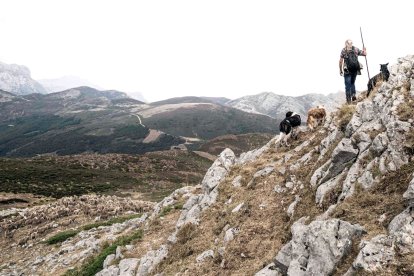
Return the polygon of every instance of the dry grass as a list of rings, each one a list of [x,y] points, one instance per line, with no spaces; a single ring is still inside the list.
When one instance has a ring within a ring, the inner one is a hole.
[[[167,276],[186,271],[187,275],[252,275],[273,259],[277,251],[290,239],[290,221],[286,213],[287,206],[293,201],[294,196],[289,193],[276,194],[273,190],[276,183],[281,183],[285,180],[275,172],[263,177],[256,178],[253,187],[247,189],[246,184],[251,180],[256,172],[283,156],[284,149],[279,149],[275,152],[266,152],[257,160],[242,167],[236,167],[220,185],[217,203],[210,207],[208,211],[204,212],[200,219],[201,223],[189,239],[183,244],[177,242],[170,251],[174,256],[169,257],[158,267],[157,272],[164,272]],[[215,257],[195,266],[195,258],[201,253],[211,249],[215,251]],[[226,244],[224,242],[225,229],[231,227],[240,229],[234,240]],[[242,187],[233,187],[232,182],[238,175],[242,175]],[[233,208],[243,202],[245,206],[238,212],[232,213]],[[220,256],[217,251],[222,246],[226,247],[224,255]],[[232,204],[224,204],[231,198]]]
[[[338,181],[336,186],[331,190],[329,192],[325,194],[324,199],[322,203],[322,209],[325,211],[332,205],[337,203],[340,196],[342,192],[342,188],[343,188],[342,184],[346,177],[346,174],[342,174],[344,175],[340,175],[340,179]]]
[[[370,137],[372,140],[379,134],[385,131],[386,130],[383,126],[381,129],[375,130],[377,129],[372,130],[368,133]]]
[[[332,216],[338,218],[345,220],[351,223],[358,223],[365,227],[369,238],[381,233],[385,233],[389,223],[393,218],[404,210],[404,201],[402,195],[407,189],[414,170],[414,164],[410,163],[403,166],[396,172],[388,173],[380,182],[370,189],[366,190],[357,185],[354,194],[337,207]],[[381,215],[386,215],[385,220],[381,222],[378,220]]]
[[[366,168],[366,167],[375,157],[372,151],[367,151],[369,152],[358,160],[359,164],[363,167],[361,168]]]
[[[357,106],[353,105],[343,104],[339,109],[336,114],[336,123],[339,129],[344,132],[346,128],[346,127],[351,120],[354,113],[355,113],[356,107]]]
[[[363,239],[368,240],[379,234],[386,234],[388,225],[393,218],[405,209],[404,202],[402,195],[406,190],[411,179],[414,168],[414,164],[406,164],[397,172],[393,172],[384,177],[380,183],[368,190],[362,189],[360,185],[357,185],[354,194],[339,205],[331,216],[353,223],[358,223],[364,227],[368,234]],[[385,268],[385,270],[373,273],[369,273],[365,271],[357,271],[357,275],[414,275],[414,274],[403,274],[409,271],[413,271],[413,265],[406,260],[413,260],[413,256],[403,256],[399,262],[392,267]],[[351,265],[353,261],[359,253],[358,245],[361,239],[353,240],[353,247],[351,251],[338,267],[334,275],[343,275]],[[386,215],[385,221],[379,221],[380,215]]]
[[[406,139],[403,146],[406,153],[413,157],[414,153],[414,129],[410,129],[412,130],[406,134]]]
[[[173,244],[169,250],[167,260],[167,264],[179,261],[194,254],[194,250],[190,242],[197,234],[197,226],[191,223],[187,223],[178,231],[177,236],[177,242]],[[162,271],[162,265],[158,269]]]
[[[396,273],[394,275],[414,276],[414,255],[413,253],[404,255],[397,253],[397,260],[396,265],[392,267],[394,268]]]
[[[409,119],[413,119],[414,100],[411,96],[409,92],[411,88],[411,86],[410,82],[408,82],[402,86],[400,90],[403,94],[405,99],[404,102],[399,105],[397,109],[397,112],[401,121],[408,121]]]
[[[302,189],[299,193],[301,200],[296,206],[294,214],[291,220],[290,219],[289,229],[293,222],[294,222],[300,218],[306,216],[307,216],[311,219],[309,221],[313,220],[315,217],[323,213],[324,210],[315,203],[315,196],[316,188],[312,189],[309,185],[306,185],[304,189]]]

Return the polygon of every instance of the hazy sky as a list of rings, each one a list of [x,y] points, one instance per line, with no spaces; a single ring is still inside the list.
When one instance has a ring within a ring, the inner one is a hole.
[[[379,72],[379,63],[395,64],[398,58],[414,53],[413,16],[414,1],[402,0],[373,1],[299,0],[282,1],[206,0],[164,0],[132,1],[78,0],[0,0],[0,62],[26,65],[31,70],[33,79],[57,78],[66,75],[75,75],[107,89],[116,89],[130,94],[139,91],[150,101],[185,95],[226,97],[234,99],[243,96],[268,91],[279,94],[296,96],[308,93],[332,93],[344,89],[343,78],[339,76],[338,62],[340,53],[346,39],[352,38],[355,46],[363,48],[358,27],[362,27],[371,77]],[[365,89],[368,78],[366,70],[357,80],[357,89]],[[365,59],[360,56],[360,60],[365,66]]]

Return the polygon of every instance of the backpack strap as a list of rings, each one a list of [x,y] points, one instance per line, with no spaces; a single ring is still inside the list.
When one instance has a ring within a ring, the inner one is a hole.
[[[352,51],[358,56],[358,51],[353,45],[352,47]]]

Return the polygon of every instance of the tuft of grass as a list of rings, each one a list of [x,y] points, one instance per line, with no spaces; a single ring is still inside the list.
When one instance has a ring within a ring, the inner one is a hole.
[[[414,108],[414,99],[410,96],[409,92],[411,88],[411,86],[410,82],[408,82],[402,86],[400,90],[403,94],[405,98],[404,102],[399,105],[397,109],[397,112],[401,121],[408,121],[409,119],[413,119],[413,115],[412,111]]]
[[[172,206],[170,206],[164,207],[161,211],[159,215],[159,217],[163,217],[165,216],[173,210],[181,210],[183,207],[183,203],[178,203]]]
[[[50,245],[63,242],[72,237],[77,235],[80,231],[78,230],[69,230],[61,232],[60,232],[56,234],[47,240],[46,239],[46,243]]]
[[[409,133],[406,134],[406,141],[405,141],[403,146],[406,153],[412,156],[413,154],[414,156],[414,131],[412,128]]]
[[[341,107],[337,112],[337,125],[342,132],[344,132],[346,128],[346,127],[351,120],[353,115],[354,114],[356,109],[355,105],[351,105],[345,104],[341,106]]]
[[[79,268],[72,269],[67,271],[64,275],[67,276],[90,276],[94,275],[103,269],[103,265],[104,261],[108,255],[115,253],[118,246],[124,246],[132,242],[137,240],[141,240],[143,236],[143,232],[141,229],[128,236],[123,236],[117,239],[114,243],[110,244],[106,244],[101,252],[97,256],[90,258]]]
[[[192,223],[188,223],[181,227],[177,234],[177,243],[180,244],[184,244],[188,242],[190,240],[194,238],[196,232],[197,226]]]
[[[156,271],[162,271],[164,266],[184,259],[189,256],[194,255],[194,249],[192,244],[191,246],[190,242],[196,235],[197,231],[197,227],[192,223],[187,223],[181,227],[177,233],[177,242],[173,244],[169,251],[168,256],[165,261],[164,261],[157,267]]]
[[[107,221],[98,222],[90,224],[85,225],[77,229],[73,230],[69,230],[60,232],[49,238],[45,243],[52,245],[54,244],[63,242],[70,238],[75,236],[82,231],[86,231],[95,228],[102,226],[108,226],[112,225],[116,223],[122,223],[128,220],[136,218],[141,216],[141,214],[133,214],[131,215],[113,218]]]
[[[88,230],[102,226],[110,226],[117,223],[122,223],[128,220],[129,220],[140,217],[143,214],[132,214],[130,215],[118,217],[113,218],[107,221],[99,222],[94,223],[83,226],[80,228],[84,231]]]

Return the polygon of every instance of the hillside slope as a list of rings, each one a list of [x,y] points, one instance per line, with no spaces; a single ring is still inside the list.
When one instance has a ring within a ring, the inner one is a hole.
[[[37,154],[54,153],[61,155],[76,154],[84,152],[113,153],[141,153],[158,150],[164,150],[185,142],[184,137],[195,138],[205,140],[228,134],[265,133],[274,134],[278,132],[277,121],[267,116],[249,113],[214,103],[223,99],[213,99],[194,97],[175,98],[160,102],[148,104],[128,97],[125,93],[113,90],[101,91],[88,87],[80,87],[45,95],[35,94],[19,96],[0,90],[0,156],[32,156]]]
[[[141,153],[158,150],[164,150],[184,142],[182,138],[162,133],[150,142],[146,142],[145,138],[151,133],[149,128],[140,123],[140,118],[134,113],[134,109],[141,109],[144,103],[127,97],[125,93],[113,90],[101,91],[87,87],[80,87],[46,95],[36,94],[11,97],[9,93],[0,93],[0,156],[33,156],[37,154],[53,153],[61,155],[76,154],[86,152],[111,153]]]
[[[195,185],[200,182],[212,162],[190,151],[172,150],[164,150],[137,155],[119,154],[85,154],[65,156],[46,156],[27,158],[0,158],[0,178],[2,182],[0,192],[17,193],[29,193],[37,195],[59,198],[66,196],[81,195],[90,193],[128,195],[135,194],[148,201],[159,201],[176,189],[184,185]],[[0,209],[8,207],[0,204]]]
[[[143,123],[150,128],[158,129],[170,134],[178,136],[192,137],[204,139],[209,139],[228,134],[263,133],[278,133],[278,122],[274,119],[268,116],[257,114],[248,113],[234,108],[212,103],[204,103],[205,99],[201,102],[190,102],[158,105],[139,111],[143,118]]]
[[[207,172],[200,186],[178,189],[141,216],[121,223],[98,227],[75,233],[54,246],[42,244],[40,239],[49,239],[57,233],[51,227],[30,239],[21,239],[30,224],[18,214],[2,220],[1,225],[8,242],[3,241],[4,250],[15,253],[0,265],[0,276],[15,273],[52,273],[72,275],[92,275],[101,270],[97,275],[160,275],[294,275],[412,275],[414,271],[414,179],[413,175],[414,135],[412,110],[414,106],[414,56],[407,56],[390,68],[391,77],[366,99],[361,94],[356,105],[344,105],[327,119],[326,124],[312,132],[303,127],[297,140],[293,140],[290,147],[275,146],[276,136],[261,148],[242,154],[238,159],[229,148],[223,151]],[[25,211],[24,215],[31,217],[40,210],[33,208]]]

